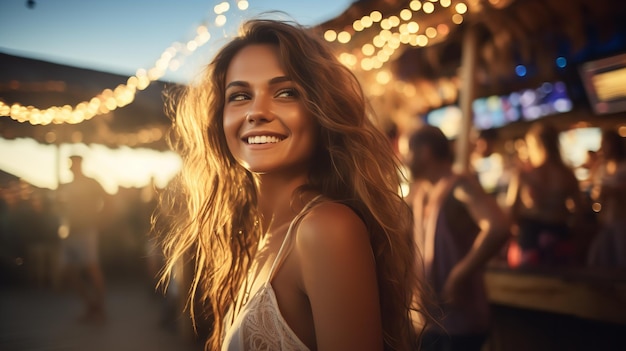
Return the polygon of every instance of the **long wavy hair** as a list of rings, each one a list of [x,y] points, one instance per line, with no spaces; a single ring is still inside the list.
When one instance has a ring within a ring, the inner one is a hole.
[[[410,209],[399,193],[401,181],[400,162],[393,152],[390,142],[376,124],[357,79],[352,72],[339,62],[331,50],[310,29],[289,21],[253,19],[241,26],[240,34],[219,51],[198,81],[172,96],[173,132],[171,143],[183,158],[183,168],[175,184],[183,206],[181,213],[173,217],[163,243],[166,260],[163,281],[167,282],[178,262],[191,256],[194,269],[189,298],[193,319],[194,302],[211,314],[214,327],[205,347],[219,350],[224,330],[225,314],[235,300],[252,262],[262,230],[257,202],[257,177],[237,163],[227,145],[223,128],[226,75],[231,60],[244,47],[254,44],[268,44],[277,46],[286,74],[302,89],[300,93],[307,109],[316,119],[320,134],[319,143],[306,187],[317,191],[331,199],[349,204],[363,219],[368,229],[376,263],[385,347],[390,350],[415,350],[415,336],[410,311],[424,311],[412,300],[413,292],[421,290],[416,274],[416,251],[412,238],[413,221]]]

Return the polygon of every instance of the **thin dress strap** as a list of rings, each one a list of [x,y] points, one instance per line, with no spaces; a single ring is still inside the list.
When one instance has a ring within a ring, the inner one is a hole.
[[[307,203],[300,213],[296,215],[290,224],[287,232],[276,257],[270,269],[267,279],[266,284],[271,282],[274,274],[278,267],[284,260],[283,253],[286,249],[287,246],[286,243],[289,242],[290,237],[293,230],[301,220],[315,204],[323,195],[320,194]]]

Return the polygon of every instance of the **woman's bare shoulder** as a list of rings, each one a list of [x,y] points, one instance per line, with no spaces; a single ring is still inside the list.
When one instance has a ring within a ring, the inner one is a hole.
[[[358,255],[371,250],[368,232],[365,224],[355,211],[345,204],[330,201],[326,201],[315,206],[302,220],[296,231],[295,248],[302,260],[307,261],[332,260],[336,259],[340,260],[348,259],[353,255]]]
[[[357,214],[350,207],[340,203],[326,202],[316,206],[305,216],[297,229],[293,253],[297,258],[300,267],[302,287],[310,299],[318,301],[329,301],[326,296],[330,291],[334,291],[337,299],[343,294],[354,296],[359,291],[369,290],[376,279],[375,261],[368,231],[366,225]]]
[[[341,239],[353,240],[367,234],[365,224],[353,209],[343,203],[331,201],[324,201],[311,209],[303,219],[298,228],[298,238],[312,244],[310,241],[320,242],[320,244],[328,240],[333,241]]]

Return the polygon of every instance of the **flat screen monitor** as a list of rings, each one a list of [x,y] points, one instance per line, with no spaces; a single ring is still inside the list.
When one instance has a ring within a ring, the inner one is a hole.
[[[597,115],[626,111],[626,53],[606,58],[587,62],[581,65],[580,70],[581,77],[592,111]]]
[[[568,94],[565,83],[558,81],[554,82],[546,82],[535,89],[527,89],[510,95],[513,100],[513,95],[517,94],[515,99],[520,108],[523,119],[527,121],[532,121],[542,117],[572,111],[573,104]]]
[[[519,108],[519,99],[515,100],[515,93],[501,96],[496,95],[475,99],[472,104],[472,108],[474,117],[474,127],[479,130],[498,128],[513,122],[520,120],[521,112]]]
[[[475,99],[472,104],[472,107],[474,115],[474,126],[479,130],[495,128],[503,126],[505,123],[504,111],[502,101],[503,97],[494,95],[492,96]]]
[[[472,105],[474,120],[474,127],[479,130],[498,128],[517,121],[532,121],[542,117],[572,111],[573,103],[569,95],[565,83],[559,81],[554,82],[545,82],[536,88],[515,91],[507,95],[496,95],[479,98],[473,101]]]

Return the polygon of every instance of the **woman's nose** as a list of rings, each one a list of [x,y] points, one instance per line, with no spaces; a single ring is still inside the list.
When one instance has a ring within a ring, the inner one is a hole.
[[[246,121],[251,124],[263,122],[267,122],[270,120],[266,117],[266,113],[254,112],[248,112],[246,115]]]
[[[246,114],[246,121],[249,123],[253,123],[268,122],[274,119],[269,107],[270,105],[268,101],[261,97],[259,97],[254,100]]]

